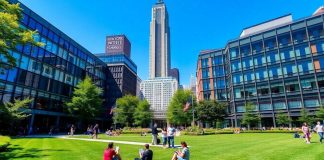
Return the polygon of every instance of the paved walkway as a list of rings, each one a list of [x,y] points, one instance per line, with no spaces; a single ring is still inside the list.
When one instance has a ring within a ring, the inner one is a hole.
[[[144,143],[140,142],[122,141],[115,140],[101,139],[97,139],[81,138],[76,138],[65,135],[55,135],[51,136],[47,135],[32,135],[28,136],[25,137],[29,138],[60,138],[70,140],[78,140],[85,141],[102,142],[108,143],[111,142],[120,144],[124,144],[137,145],[143,146],[148,143]],[[151,145],[149,146],[158,147],[163,147],[163,145]],[[182,146],[176,145],[175,146],[176,148],[180,148]]]

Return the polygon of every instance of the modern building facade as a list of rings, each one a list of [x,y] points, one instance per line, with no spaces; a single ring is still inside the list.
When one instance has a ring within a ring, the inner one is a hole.
[[[260,113],[262,117],[262,126],[276,126],[275,115],[279,112],[286,112],[294,121],[299,117],[301,108],[306,108],[312,115],[324,101],[324,72],[322,71],[324,67],[324,51],[323,10],[320,9],[311,16],[300,20],[293,21],[291,15],[287,15],[244,29],[239,37],[228,42],[225,48],[216,50],[202,51],[199,56],[197,66],[197,92],[198,100],[209,99],[214,99],[224,101],[229,104],[228,111],[229,115],[228,120],[228,126],[240,126],[240,121],[245,110],[245,104],[250,101],[256,106],[255,111]]]
[[[125,54],[129,59],[131,56],[131,44],[127,37],[124,35],[111,35],[106,37],[106,52],[108,55]]]
[[[169,71],[171,67],[170,42],[170,34],[169,19],[167,9],[164,2],[160,0],[153,6],[152,11],[152,15],[150,25],[150,48],[149,55],[150,53],[149,68],[149,75],[150,79],[152,79],[156,77],[168,77],[169,75]]]
[[[113,35],[111,36],[107,36],[106,41],[106,53],[100,54],[95,54],[99,59],[106,63],[111,73],[110,78],[113,78],[108,81],[108,86],[111,86],[108,91],[108,95],[110,98],[109,106],[114,106],[117,99],[125,95],[130,95],[137,96],[137,67],[135,63],[131,59],[131,43],[125,35]]]
[[[72,118],[65,112],[63,107],[65,102],[70,100],[74,87],[87,75],[91,77],[95,84],[104,90],[103,97],[106,103],[109,98],[107,95],[107,86],[106,82],[108,78],[107,75],[109,71],[105,63],[100,60],[83,47],[61,31],[28,8],[22,4],[19,4],[23,10],[22,13],[23,17],[20,22],[21,27],[33,30],[37,30],[39,34],[34,37],[35,41],[44,43],[42,47],[33,46],[29,44],[23,45],[17,45],[16,49],[9,52],[17,59],[16,66],[11,69],[0,68],[0,102],[4,103],[16,99],[20,99],[30,97],[34,100],[30,107],[31,111],[31,115],[28,121],[24,122],[23,127],[28,126],[29,131],[47,132],[50,127],[55,126],[62,130],[69,124],[73,123]],[[1,57],[1,63],[6,64],[6,59]],[[17,3],[17,0],[11,0],[10,3]],[[108,111],[108,108],[104,107],[104,110]]]
[[[178,82],[179,86],[180,84],[180,78],[179,69],[177,68],[173,68],[171,69],[170,70],[169,75],[170,77],[174,77]]]
[[[166,118],[167,108],[169,104],[174,93],[177,91],[178,87],[178,83],[176,79],[171,77],[166,77],[168,78],[158,78],[147,80],[142,81],[141,86],[141,90],[143,93],[143,95],[147,101],[148,101],[151,106],[151,110],[153,110],[154,120],[166,120]]]

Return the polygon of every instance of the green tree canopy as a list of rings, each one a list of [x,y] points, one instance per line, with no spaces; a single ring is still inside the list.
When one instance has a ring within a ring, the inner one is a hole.
[[[225,103],[221,103],[214,100],[203,100],[205,101],[200,101],[195,109],[196,111],[198,120],[205,122],[214,123],[212,122],[219,121],[219,122],[221,121],[225,118],[227,114],[226,111],[227,106]]]
[[[102,91],[102,89],[96,86],[92,81],[90,77],[86,76],[84,80],[80,82],[79,82],[74,90],[73,95],[71,101],[66,103],[67,108],[70,113],[76,116],[81,120],[85,122],[92,119],[96,118],[102,109],[102,103],[103,101],[101,97]]]
[[[187,102],[191,103],[191,100],[192,94],[190,90],[177,90],[175,94],[174,94],[168,107],[167,114],[167,118],[170,123],[177,124],[177,125],[182,124],[190,124],[191,120],[192,122],[192,105],[195,105],[195,99],[193,99],[194,102],[191,106],[187,111],[184,111],[184,107]]]
[[[116,107],[114,110],[114,122],[122,125],[131,126],[134,124],[134,115],[135,109],[138,105],[139,103],[139,99],[135,96],[130,95],[126,95],[121,98],[117,99],[116,103]]]
[[[254,125],[260,122],[261,121],[261,117],[259,113],[254,113],[256,106],[252,103],[246,103],[245,108],[246,110],[244,114],[243,115],[242,121],[241,123],[248,126],[248,131],[250,128],[250,126],[254,124]]]
[[[23,28],[19,25],[19,20],[23,19],[22,18],[22,12],[21,14],[22,9],[20,8],[19,3],[17,4],[11,4],[6,0],[0,0],[0,58],[1,56],[0,62],[5,62],[11,65],[12,66],[16,66],[16,59],[11,55],[10,50],[15,50],[17,44],[22,44],[30,43],[34,45],[41,46],[44,44],[37,42],[34,41],[33,35],[34,36],[38,33],[35,31],[31,31],[27,29]],[[4,65],[0,63],[0,67],[4,67]]]
[[[318,110],[315,112],[316,118],[318,121],[323,121],[324,119],[324,107],[322,106],[320,106],[319,110]]]
[[[13,103],[10,102],[6,103],[5,104],[0,106],[0,131],[3,133],[7,133],[14,134],[16,130],[14,129],[17,127],[17,123],[21,120],[22,120],[28,117],[29,115],[30,110],[28,108],[29,104],[33,101],[33,99],[28,98],[21,100],[15,99]]]
[[[276,122],[280,125],[282,126],[287,125],[291,122],[291,118],[288,116],[289,115],[283,112],[280,112],[276,114]]]
[[[147,100],[144,100],[139,102],[137,108],[135,108],[135,111],[133,115],[134,117],[135,125],[143,127],[147,127],[150,123],[152,119],[153,115],[151,110],[150,109],[150,105]]]
[[[300,112],[300,118],[299,116],[298,121],[302,122],[301,123],[305,122],[309,125],[310,125],[315,121],[314,117],[312,117],[308,111],[304,108],[302,108]]]

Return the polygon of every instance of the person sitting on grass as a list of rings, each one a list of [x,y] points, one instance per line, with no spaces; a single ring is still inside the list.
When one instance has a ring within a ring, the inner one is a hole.
[[[175,151],[174,156],[173,154],[172,160],[189,160],[190,155],[189,148],[187,146],[186,142],[182,141],[181,143],[182,151],[178,150],[180,151]]]
[[[140,158],[141,159],[135,158],[135,160],[153,160],[153,151],[149,149],[149,144],[145,144],[144,146],[145,150],[141,149],[139,152]]]
[[[113,148],[113,144],[114,146],[113,142],[111,142],[108,144],[108,148],[104,150],[103,160],[121,160],[121,157],[119,153],[119,147],[116,148],[116,152]]]

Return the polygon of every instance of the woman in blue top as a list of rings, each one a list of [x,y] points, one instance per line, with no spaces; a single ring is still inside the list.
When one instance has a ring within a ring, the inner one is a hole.
[[[172,160],[189,160],[190,155],[189,148],[187,146],[186,142],[182,141],[181,144],[182,147],[182,151],[178,150],[180,151],[176,151],[172,158]]]

